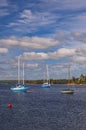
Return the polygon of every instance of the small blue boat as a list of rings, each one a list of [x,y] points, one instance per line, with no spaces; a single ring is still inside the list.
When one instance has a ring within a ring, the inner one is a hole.
[[[42,88],[50,88],[50,84],[48,83],[43,83],[42,86]]]
[[[46,65],[47,77],[47,81],[46,81],[42,84],[42,88],[50,88],[51,85],[50,84],[49,76],[48,65]]]

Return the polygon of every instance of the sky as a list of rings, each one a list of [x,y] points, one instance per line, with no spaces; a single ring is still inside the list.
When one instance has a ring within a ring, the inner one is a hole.
[[[20,57],[20,76],[22,81],[22,64],[24,63],[25,67],[24,72],[25,70],[25,79],[46,79],[46,65],[48,65],[49,75],[50,78],[56,79],[63,78],[67,78],[68,76],[68,65],[70,65],[70,73],[71,79],[73,76],[78,77],[82,74],[86,75],[86,0],[14,0],[0,0],[0,80],[6,80],[17,79],[18,75],[18,57]]]

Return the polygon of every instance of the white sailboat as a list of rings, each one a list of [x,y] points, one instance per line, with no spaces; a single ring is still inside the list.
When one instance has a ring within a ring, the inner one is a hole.
[[[11,91],[16,92],[25,92],[30,88],[26,87],[25,88],[24,81],[24,62],[23,65],[23,84],[20,84],[20,57],[18,57],[18,84],[15,86],[17,87],[11,88]]]
[[[47,77],[47,81],[42,84],[42,88],[50,88],[51,84],[50,86],[49,74],[48,65],[46,65]]]
[[[70,83],[70,65],[68,65],[68,89],[65,89],[60,92],[63,94],[73,94],[74,92],[75,91],[69,88],[70,86],[69,87]]]

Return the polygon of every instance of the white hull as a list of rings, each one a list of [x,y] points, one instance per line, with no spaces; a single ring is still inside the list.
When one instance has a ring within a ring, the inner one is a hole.
[[[74,92],[74,90],[69,89],[65,90],[67,89],[61,91],[62,94],[73,94]]]
[[[43,83],[42,86],[42,88],[50,88],[50,84],[48,83]]]

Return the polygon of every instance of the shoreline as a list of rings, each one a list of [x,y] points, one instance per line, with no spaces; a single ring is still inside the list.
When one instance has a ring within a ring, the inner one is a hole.
[[[69,86],[86,86],[86,84],[69,84]]]

